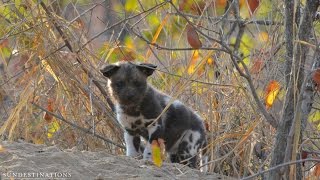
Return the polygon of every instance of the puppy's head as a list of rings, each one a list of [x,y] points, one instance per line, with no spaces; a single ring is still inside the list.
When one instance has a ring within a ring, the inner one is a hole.
[[[121,62],[123,63],[104,65],[100,70],[103,75],[109,79],[109,88],[110,92],[115,100],[120,104],[126,106],[133,106],[139,104],[143,98],[147,89],[147,77],[151,75],[155,71],[156,66],[152,64],[141,63],[143,64],[136,64],[128,62]]]

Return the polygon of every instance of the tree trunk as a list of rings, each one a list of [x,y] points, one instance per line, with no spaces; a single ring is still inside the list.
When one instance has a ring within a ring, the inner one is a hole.
[[[288,139],[288,135],[292,125],[293,120],[296,118],[296,109],[301,110],[301,106],[297,106],[298,104],[300,92],[303,83],[304,77],[304,68],[306,59],[306,55],[308,51],[308,47],[302,44],[298,44],[295,48],[296,50],[293,59],[293,40],[295,39],[295,35],[293,31],[294,23],[294,1],[290,0],[285,0],[285,28],[286,52],[287,56],[286,63],[286,88],[287,92],[284,107],[284,112],[281,120],[278,127],[271,161],[270,166],[271,167],[278,165],[284,162],[285,152],[293,152],[290,150],[286,150]],[[311,35],[313,17],[319,5],[319,1],[307,0],[306,5],[303,11],[303,16],[300,22],[298,31],[298,40],[308,42]],[[268,179],[281,179],[282,174],[280,170],[276,170],[269,173]],[[288,147],[292,148],[291,144]],[[287,155],[287,156],[291,157],[291,155]],[[284,176],[288,177],[287,174]]]

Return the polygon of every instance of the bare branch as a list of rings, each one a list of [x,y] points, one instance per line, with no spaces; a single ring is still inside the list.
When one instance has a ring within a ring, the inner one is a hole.
[[[125,147],[110,140],[95,133],[91,133],[93,132],[89,129],[84,128],[73,123],[65,119],[61,116],[53,113],[42,107],[32,102],[31,104],[52,116],[53,116],[58,119],[68,124],[73,127],[82,131],[86,133],[94,136],[105,141],[106,142],[116,146],[122,149],[125,149]]]
[[[318,162],[319,164],[320,160],[320,159],[310,158],[306,159],[303,159],[295,161],[292,161],[280,164],[269,169],[264,171],[261,171],[255,174],[241,179],[242,180],[246,180],[255,179],[255,177],[256,177],[269,172],[280,169],[280,168],[294,164],[296,164],[306,162]]]

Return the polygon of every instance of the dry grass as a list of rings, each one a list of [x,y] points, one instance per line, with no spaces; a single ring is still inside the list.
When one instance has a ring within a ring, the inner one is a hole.
[[[112,33],[113,29],[120,30],[126,27],[129,31],[128,36],[132,38],[134,47],[130,47],[138,58],[157,64],[159,71],[149,80],[154,86],[193,107],[205,120],[209,128],[208,134],[210,138],[208,149],[210,171],[237,177],[250,175],[266,167],[270,158],[270,151],[275,130],[265,121],[258,108],[245,79],[236,71],[228,53],[212,50],[200,50],[201,55],[197,60],[192,50],[173,51],[157,49],[135,36],[135,32],[142,31],[147,36],[152,36],[157,29],[152,29],[146,16],[156,14],[160,21],[166,16],[166,12],[175,10],[168,4],[148,11],[146,6],[144,11],[139,15],[128,13],[127,19],[121,19],[117,27],[114,19],[103,23],[110,30],[104,39],[104,47],[91,40],[95,36],[86,33],[92,19],[98,20],[90,16],[92,4],[82,7],[82,11],[78,13],[76,3],[72,12],[74,21],[66,20],[63,16],[63,6],[55,3],[48,7],[49,13],[55,8],[57,13],[49,14],[41,5],[31,1],[25,1],[25,4],[18,5],[1,4],[8,8],[8,16],[0,16],[7,21],[1,23],[1,42],[9,39],[9,50],[18,52],[1,58],[3,66],[0,82],[0,106],[1,111],[0,132],[2,139],[9,139],[14,140],[22,138],[30,142],[42,144],[56,144],[64,148],[71,148],[76,146],[82,149],[92,150],[103,148],[114,154],[123,154],[124,150],[94,136],[99,135],[117,144],[124,145],[122,137],[122,130],[116,122],[113,114],[108,105],[105,95],[96,84],[106,87],[106,81],[98,71],[100,66],[105,63],[103,58],[109,57],[108,62],[113,61],[108,54],[112,48],[117,48],[120,44],[129,47],[130,42],[119,42],[116,33]],[[259,74],[252,74],[252,79],[258,94],[263,102],[265,88],[270,80],[275,79],[283,84],[283,64],[282,27],[278,25],[274,26],[259,26],[255,24],[247,25],[245,33],[249,34],[255,46],[250,49],[249,57],[251,62],[247,64],[250,69],[256,60],[262,60],[265,64]],[[155,41],[158,45],[173,48],[185,48],[187,44],[184,30],[186,23],[184,19],[173,14],[163,24],[162,31]],[[201,23],[201,30],[211,37],[218,39],[221,22],[217,21],[216,26],[210,19],[202,18]],[[48,121],[44,119],[45,112],[32,104],[34,103],[48,110],[48,99],[53,100],[53,113],[67,120],[69,124],[62,121],[58,118],[54,118]],[[272,108],[268,110],[279,120],[283,100],[280,95]],[[201,40],[205,47],[211,47],[222,48],[219,44],[213,43],[203,36]],[[260,32],[265,32],[270,35],[267,42],[256,42]],[[60,126],[52,137],[47,137],[53,122],[58,122]],[[117,3],[109,6],[103,3],[97,6],[110,11]],[[222,31],[228,32],[232,28],[232,23],[227,23]],[[87,129],[89,134],[73,126],[71,124]],[[20,12],[18,8],[25,8],[28,10]],[[147,53],[150,58],[142,59]],[[274,17],[278,16],[278,12],[274,12]],[[236,37],[233,33],[230,41]],[[103,49],[97,52],[97,46]],[[207,61],[210,56],[213,62]],[[66,46],[66,42],[70,43],[70,47]],[[150,46],[152,50],[146,53]],[[121,50],[119,54],[126,53]],[[123,18],[121,13],[118,18]],[[198,19],[192,19],[195,23]]]

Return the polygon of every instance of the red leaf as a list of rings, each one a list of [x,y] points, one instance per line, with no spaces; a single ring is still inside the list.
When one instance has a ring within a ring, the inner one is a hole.
[[[247,0],[249,7],[249,11],[251,16],[255,11],[259,5],[260,4],[260,0]]]
[[[315,83],[316,83],[317,87],[319,87],[320,85],[320,68],[318,69],[316,69],[313,73],[312,78]]]
[[[309,153],[305,151],[302,150],[301,154],[301,158],[302,160],[307,158]],[[304,167],[305,163],[305,162],[303,162],[302,164]]]
[[[53,104],[54,100],[51,98],[49,98],[47,104],[47,111],[52,112],[53,112]],[[50,123],[52,121],[53,117],[53,116],[46,112],[45,111],[44,119],[48,122],[46,123]]]
[[[203,46],[202,45],[202,44],[200,40],[197,32],[196,32],[195,28],[188,24],[186,28],[187,30],[187,38],[188,42],[192,48],[198,49]]]

